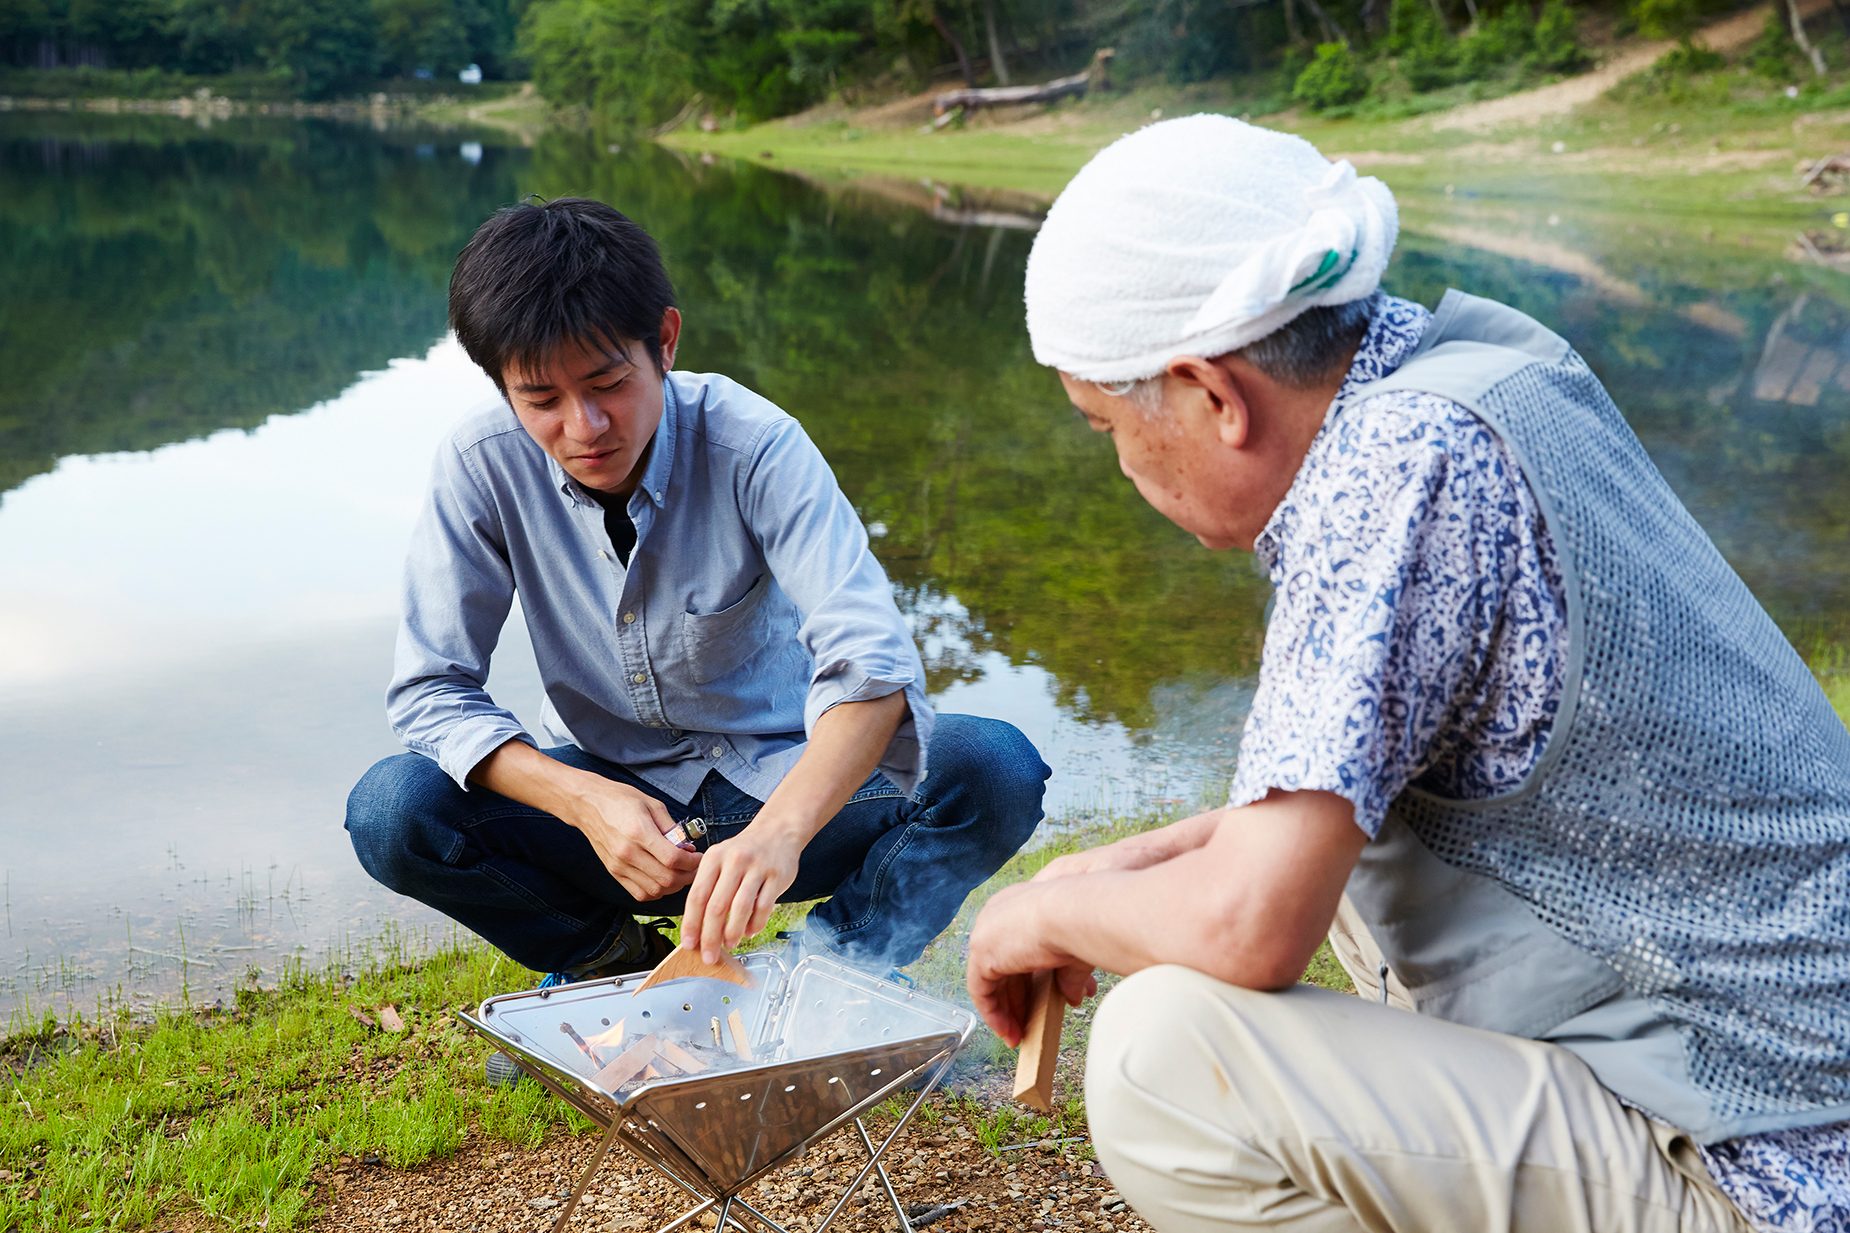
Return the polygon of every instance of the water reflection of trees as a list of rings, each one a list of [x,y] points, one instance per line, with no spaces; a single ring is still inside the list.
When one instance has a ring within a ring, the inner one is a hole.
[[[1404,236],[1394,272],[1406,292],[1431,303],[1450,285],[1515,303],[1567,337],[1599,374],[1675,490],[1768,607],[1802,645],[1822,636],[1843,644],[1850,597],[1850,506],[1840,495],[1850,451],[1850,287],[1830,272],[1680,250],[1671,261],[1648,248],[1649,239],[1610,234],[1587,238],[1601,267],[1642,288],[1648,303],[1637,305],[1591,290],[1581,278],[1412,236]]]
[[[425,349],[444,333],[443,291],[458,239],[493,205],[511,197],[511,179],[492,151],[477,165],[422,154],[417,140],[362,138],[316,122],[258,128],[230,123],[205,134],[176,122],[138,117],[117,125],[89,117],[34,117],[0,126],[0,239],[10,283],[0,306],[0,477],[0,493],[71,454],[144,449],[300,410],[344,390],[361,373]]]
[[[208,135],[158,119],[99,129],[96,118],[33,117],[30,129],[0,118],[0,239],[13,279],[0,311],[0,354],[13,378],[0,396],[0,492],[72,453],[141,449],[295,411],[339,392],[360,373],[424,349],[442,333],[444,287],[453,253],[489,209],[528,193],[590,193],[633,213],[662,239],[689,318],[682,362],[731,374],[792,409],[823,447],[865,519],[883,532],[876,545],[931,648],[934,686],[974,676],[987,653],[1043,667],[1071,712],[1147,728],[1162,683],[1249,676],[1257,662],[1265,588],[1244,555],[1208,553],[1147,508],[1118,473],[1111,449],[1070,415],[1056,381],[1031,361],[1020,317],[1027,234],[949,225],[901,204],[843,200],[763,169],[694,165],[648,146],[612,153],[592,137],[553,133],[532,152],[489,148],[477,164],[416,135],[375,135],[311,124],[265,129],[221,125]],[[1516,303],[1566,334],[1601,373],[1674,485],[1791,630],[1813,623],[1839,645],[1850,598],[1850,510],[1837,498],[1850,449],[1841,362],[1850,321],[1850,291],[1734,261],[1666,266],[1660,253],[1599,250],[1596,260],[1636,292],[1409,232],[1391,276],[1396,289],[1430,303],[1453,285]]]

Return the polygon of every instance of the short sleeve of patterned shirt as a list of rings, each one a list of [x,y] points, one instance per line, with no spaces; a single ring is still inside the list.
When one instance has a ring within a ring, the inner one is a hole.
[[[1559,565],[1532,492],[1501,439],[1463,406],[1433,395],[1401,391],[1354,398],[1357,387],[1394,371],[1411,355],[1431,317],[1418,304],[1382,296],[1349,374],[1291,487],[1254,547],[1276,588],[1254,702],[1243,737],[1230,803],[1245,804],[1273,790],[1328,790],[1352,801],[1358,825],[1373,837],[1392,799],[1412,784],[1455,798],[1481,798],[1515,787],[1533,766],[1552,727],[1566,658],[1566,616]]]

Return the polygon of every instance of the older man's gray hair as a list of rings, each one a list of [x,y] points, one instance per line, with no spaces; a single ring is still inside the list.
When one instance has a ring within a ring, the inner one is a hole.
[[[1347,364],[1373,316],[1381,295],[1379,291],[1360,299],[1341,304],[1310,309],[1269,334],[1232,352],[1273,380],[1292,389],[1307,389],[1328,380]],[[1161,411],[1163,375],[1138,380],[1094,383],[1105,394],[1125,398],[1147,417]]]

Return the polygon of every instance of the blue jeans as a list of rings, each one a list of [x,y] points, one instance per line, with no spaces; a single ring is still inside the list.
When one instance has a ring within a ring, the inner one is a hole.
[[[809,915],[806,937],[860,965],[880,967],[908,965],[952,921],[967,895],[1023,845],[1041,819],[1042,794],[1049,769],[1019,730],[1002,721],[948,713],[939,717],[929,746],[928,773],[912,800],[876,772],[810,842],[784,902],[828,898]],[[610,876],[584,835],[551,815],[479,787],[465,792],[429,757],[408,753],[384,759],[368,771],[349,796],[346,825],[362,866],[382,884],[443,912],[531,969],[557,972],[603,957],[631,915],[679,915],[687,892],[637,902]],[[570,745],[546,751],[550,756],[660,797],[675,821],[701,816],[709,825],[701,849],[739,834],[764,804],[710,772],[691,803],[675,802],[624,769]]]

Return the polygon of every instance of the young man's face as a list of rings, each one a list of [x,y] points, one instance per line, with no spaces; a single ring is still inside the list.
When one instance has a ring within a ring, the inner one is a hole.
[[[508,368],[502,373],[508,401],[527,434],[573,478],[589,490],[619,495],[630,493],[639,481],[647,450],[660,421],[663,402],[663,378],[640,341],[623,340],[627,357],[600,344],[579,342],[564,344],[531,370]],[[679,311],[671,307],[664,312],[660,335],[664,367],[671,367],[680,324]]]

